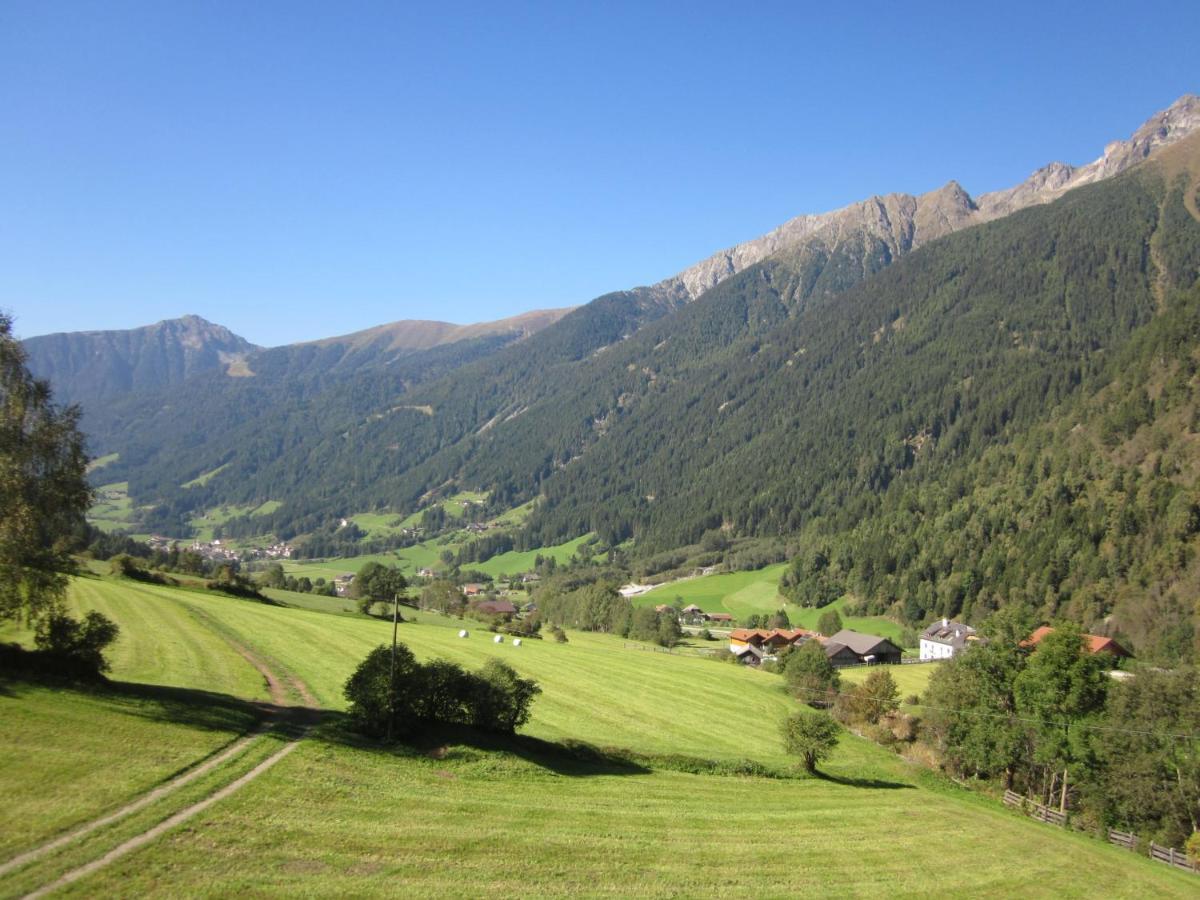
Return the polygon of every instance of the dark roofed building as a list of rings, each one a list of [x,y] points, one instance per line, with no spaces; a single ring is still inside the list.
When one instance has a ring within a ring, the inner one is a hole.
[[[486,600],[475,604],[475,609],[480,612],[491,615],[514,615],[517,611],[515,605],[506,600]]]
[[[835,666],[862,663],[899,664],[902,656],[902,650],[888,639],[879,636],[860,633],[847,629],[843,629],[828,639],[825,645],[826,656]],[[844,650],[849,650],[855,658],[851,662]]]
[[[975,628],[943,618],[929,625],[923,632],[920,639],[920,660],[932,660],[954,657],[970,644],[978,640]]]

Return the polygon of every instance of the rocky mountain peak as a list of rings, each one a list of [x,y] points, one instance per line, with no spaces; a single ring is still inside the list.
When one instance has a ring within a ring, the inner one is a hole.
[[[855,234],[883,240],[895,256],[967,226],[985,222],[1033,205],[1050,202],[1072,188],[1109,178],[1151,157],[1159,151],[1200,130],[1200,97],[1189,93],[1143,123],[1128,140],[1109,143],[1100,158],[1080,168],[1057,161],[1042,167],[1017,186],[973,197],[954,179],[937,189],[918,196],[899,194],[880,195],[827,213],[797,216],[763,236],[722,251],[651,287],[655,294],[671,302],[692,300],[729,277],[769,257],[782,253],[797,254],[809,247],[836,247]]]

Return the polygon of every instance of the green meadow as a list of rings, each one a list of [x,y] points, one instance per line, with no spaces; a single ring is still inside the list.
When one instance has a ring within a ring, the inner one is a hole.
[[[101,813],[225,747],[249,726],[246,701],[263,697],[262,677],[230,647],[230,640],[247,647],[279,673],[300,676],[333,717],[260,777],[144,847],[58,891],[65,896],[306,895],[444,894],[454,896],[666,896],[752,893],[857,896],[946,894],[964,896],[1096,896],[1195,896],[1196,879],[1094,839],[1034,822],[909,764],[889,751],[847,734],[819,778],[803,777],[780,748],[778,722],[796,707],[774,675],[600,635],[570,632],[568,642],[493,643],[491,634],[454,619],[422,613],[400,627],[400,637],[422,658],[443,657],[474,667],[497,655],[542,685],[523,739],[479,741],[449,734],[412,748],[389,750],[347,734],[336,725],[343,682],[367,650],[390,639],[390,623],[330,609],[272,606],[187,590],[83,577],[72,584],[71,607],[102,609],[123,627],[113,659],[113,688],[85,692],[14,683],[0,691],[0,786],[7,800],[0,860]],[[243,773],[274,750],[264,737],[235,761],[123,823],[0,879],[0,897],[19,897]],[[567,739],[630,752],[584,755],[555,748]],[[894,668],[908,691],[932,666]],[[764,775],[718,774],[746,770],[752,761]],[[28,640],[17,628],[0,638]]]
[[[105,531],[126,530],[132,523],[133,506],[128,494],[128,482],[114,482],[97,487],[96,501],[88,513],[89,520],[97,527]]]
[[[678,598],[684,606],[695,604],[707,612],[729,612],[739,622],[754,614],[771,614],[782,608],[786,610],[792,626],[816,630],[818,619],[827,610],[837,610],[842,618],[844,627],[886,637],[898,643],[902,640],[902,626],[882,616],[847,616],[842,612],[846,597],[824,608],[804,607],[787,601],[778,591],[778,582],[788,564],[782,563],[757,570],[715,574],[664,584],[634,598],[634,603],[639,606],[672,603]]]
[[[293,576],[323,577],[328,580],[347,573],[356,573],[369,562],[398,566],[406,575],[413,576],[422,569],[429,568],[437,571],[445,568],[440,555],[446,551],[455,552],[471,538],[466,532],[456,532],[449,536],[388,552],[322,560],[287,560],[282,563],[284,570]],[[494,578],[504,575],[513,575],[531,570],[538,555],[564,565],[573,556],[584,553],[586,543],[593,537],[589,534],[561,544],[529,551],[512,551],[496,555],[483,562],[467,563],[462,568],[485,573]]]
[[[815,630],[822,614],[829,610],[837,611],[843,623],[844,628],[889,638],[899,646],[903,646],[903,627],[897,623],[882,616],[850,616],[843,611],[848,598],[842,598],[823,608],[805,607],[789,607],[789,616],[794,626]]]

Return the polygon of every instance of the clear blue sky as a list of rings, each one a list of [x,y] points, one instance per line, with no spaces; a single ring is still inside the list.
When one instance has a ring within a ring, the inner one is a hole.
[[[535,308],[579,304],[608,291],[656,281],[723,247],[756,236],[796,214],[829,210],[877,192],[929,190],[955,177],[973,194],[1010,185],[1048,161],[1086,162],[1183,93],[1200,91],[1200,3],[1028,4],[880,4],[730,3],[358,3],[0,1],[0,306],[16,314],[18,334],[137,326],[192,311],[265,345],[334,335],[405,317],[480,322]]]

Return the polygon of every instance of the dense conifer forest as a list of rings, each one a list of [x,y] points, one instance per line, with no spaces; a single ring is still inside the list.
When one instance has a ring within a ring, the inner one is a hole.
[[[267,351],[254,358],[255,378],[202,377],[168,396],[132,397],[93,417],[96,449],[122,454],[105,478],[127,478],[137,503],[152,504],[143,526],[179,532],[191,513],[221,503],[282,503],[253,522],[228,522],[229,533],[270,530],[286,539],[327,529],[336,517],[370,509],[409,513],[454,490],[487,491],[494,511],[538,498],[532,517],[513,547],[549,546],[591,532],[633,561],[698,542],[713,532],[744,538],[793,537],[801,548],[782,585],[795,598],[817,603],[850,590],[868,609],[917,624],[937,614],[977,619],[1010,602],[1117,632],[1153,655],[1178,659],[1194,652],[1191,574],[1198,514],[1192,444],[1197,421],[1195,340],[1200,309],[1200,224],[1191,213],[1200,148],[1194,138],[1175,149],[1173,169],[1153,164],[1032,209],[942,238],[898,260],[860,236],[839,246],[768,258],[683,306],[648,289],[603,296],[525,342],[453,345],[343,372],[320,363],[321,349]],[[181,485],[220,468],[204,485]]]

